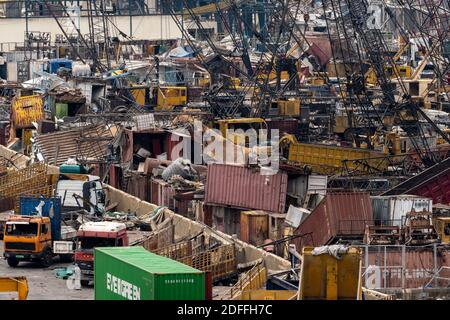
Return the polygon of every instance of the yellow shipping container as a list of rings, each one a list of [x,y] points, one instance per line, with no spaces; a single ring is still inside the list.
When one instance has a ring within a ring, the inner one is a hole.
[[[36,122],[45,118],[43,106],[43,98],[39,95],[33,95],[31,96],[17,97],[13,99],[12,104],[12,110],[13,122],[16,128],[26,128],[32,126],[32,122]]]
[[[386,155],[380,152],[368,150],[353,148],[301,143],[292,143],[289,147],[289,151],[288,160],[311,166],[314,172],[325,174],[335,174],[344,168],[344,160],[363,160],[370,166],[382,171],[387,170],[388,163],[382,158]],[[349,161],[345,164],[347,169],[366,172],[368,168],[360,164]]]

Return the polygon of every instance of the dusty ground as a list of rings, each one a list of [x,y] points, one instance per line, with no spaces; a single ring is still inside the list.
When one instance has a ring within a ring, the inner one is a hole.
[[[27,262],[21,262],[17,268],[13,268],[9,267],[6,261],[3,257],[3,242],[0,240],[0,276],[26,276],[28,281],[29,290],[28,299],[31,300],[79,300],[94,299],[94,291],[92,286],[88,288],[84,287],[80,290],[71,290],[67,288],[65,280],[56,278],[54,268],[63,267],[70,265],[70,263],[59,263],[58,258],[54,258],[54,264],[48,268],[44,268],[35,263]],[[4,294],[0,293],[0,300],[3,299],[16,298],[17,295]]]

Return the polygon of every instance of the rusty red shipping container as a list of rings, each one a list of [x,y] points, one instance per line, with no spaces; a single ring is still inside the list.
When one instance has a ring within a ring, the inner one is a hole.
[[[450,158],[446,158],[446,159],[422,172],[397,185],[393,188],[383,193],[382,195],[388,195],[409,194],[422,196],[432,198],[434,204],[440,203],[443,204],[450,204]]]
[[[428,284],[431,279],[433,274],[438,271],[441,267],[450,267],[449,250],[442,247],[437,247],[437,251],[435,255],[433,247],[405,247],[403,252],[402,246],[376,246],[370,247],[364,247],[362,256],[363,270],[366,274],[363,279],[365,287],[372,288],[421,288]],[[438,281],[437,286],[447,286],[449,281]],[[430,285],[435,286],[434,280]],[[365,250],[369,250],[367,254]]]
[[[299,123],[297,119],[268,119],[266,120],[269,137],[270,137],[270,131],[274,129],[278,129],[279,131],[280,137],[283,133],[292,134],[297,134],[299,130]]]
[[[174,201],[175,189],[171,187],[168,183],[163,180],[159,179],[151,179],[151,203],[160,206],[167,206],[169,209],[174,210]]]
[[[237,208],[246,209],[261,210],[273,212],[284,212],[286,199],[288,175],[282,171],[272,175],[262,175],[259,170],[255,169],[232,165],[216,164],[209,164],[207,171],[207,180],[205,188],[205,203],[209,205],[226,206]]]
[[[9,138],[9,130],[10,128],[9,121],[7,122],[0,122],[0,145],[6,146],[8,142]]]
[[[128,180],[127,187],[125,191],[130,194],[139,198],[145,201],[151,201],[150,184],[149,177],[138,173],[131,173],[131,174],[128,178]]]
[[[212,227],[213,221],[213,207],[207,205],[203,203],[203,215],[201,220],[200,221],[207,225],[207,226]]]
[[[213,300],[213,289],[212,272],[208,271],[206,272],[205,273],[205,300]]]
[[[296,245],[297,249],[300,253],[303,246],[321,246],[329,243],[336,237],[342,235],[350,235],[352,236],[363,235],[366,223],[371,223],[373,219],[372,207],[369,193],[347,193],[329,193],[306,218],[294,232],[295,235],[306,234],[311,233],[311,235],[302,238],[298,238],[293,241]]]
[[[434,203],[450,204],[450,168],[447,168],[446,170],[437,176],[434,177],[428,181],[421,185],[411,191],[412,194],[418,195],[430,198],[432,198]]]

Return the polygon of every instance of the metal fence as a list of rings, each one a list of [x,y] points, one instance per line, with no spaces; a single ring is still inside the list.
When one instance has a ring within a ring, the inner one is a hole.
[[[450,273],[448,268],[450,264],[448,252],[448,248],[434,244],[433,245],[412,247],[403,245],[369,246],[365,245],[359,246],[362,250],[363,274],[363,286],[370,289],[403,289],[433,287],[446,287],[450,284],[449,277]]]
[[[187,242],[175,244],[157,250],[153,250],[154,253],[171,258],[185,264],[202,271],[211,272],[213,281],[218,281],[222,279],[225,279],[236,274],[237,272],[237,265],[236,252],[234,244],[228,245],[224,245],[208,250],[200,251],[196,249],[190,244]]]

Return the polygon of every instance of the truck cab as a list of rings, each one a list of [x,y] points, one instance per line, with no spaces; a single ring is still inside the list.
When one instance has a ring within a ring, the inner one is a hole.
[[[437,218],[433,218],[433,224],[440,239],[442,244],[450,244],[450,217],[435,217]]]
[[[81,207],[91,214],[95,214],[96,209],[99,210],[103,210],[105,206],[105,195],[102,184],[99,177],[97,176],[82,174],[62,174],[60,177],[56,186],[56,195],[61,197],[62,209],[65,212],[78,209]],[[88,201],[79,200],[81,198]]]
[[[128,246],[129,241],[125,224],[116,222],[102,221],[104,222],[89,222],[80,226],[77,233],[77,240],[79,244],[78,248],[75,253],[75,262],[81,270],[81,284],[87,286],[94,278],[94,255],[93,257],[94,248],[99,247],[115,247]]]
[[[43,265],[47,266],[51,265],[53,256],[52,251],[52,246],[51,223],[50,218],[46,217],[32,216],[24,216],[12,215],[6,223],[4,233],[4,256],[7,260],[9,266],[16,267],[19,263],[19,261],[40,261]]]

